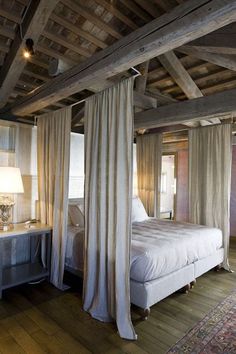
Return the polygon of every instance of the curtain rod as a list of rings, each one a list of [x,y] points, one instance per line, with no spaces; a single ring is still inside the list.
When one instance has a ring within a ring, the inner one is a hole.
[[[142,75],[139,70],[138,70],[134,67],[129,68],[136,72],[136,74],[134,75],[131,76],[135,78]],[[85,98],[81,100],[70,105],[72,107],[73,107],[84,102],[85,102],[88,97],[86,98]]]

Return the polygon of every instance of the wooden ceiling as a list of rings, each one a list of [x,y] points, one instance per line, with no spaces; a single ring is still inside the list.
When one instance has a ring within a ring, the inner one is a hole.
[[[0,0],[0,82],[2,86],[0,90],[0,97],[1,119],[11,105],[34,90],[53,79],[48,73],[49,62],[54,58],[61,60],[71,67],[81,64],[88,58],[92,57],[96,52],[101,51],[137,29],[168,12],[186,1],[183,0],[86,0],[69,0],[53,1],[47,0],[52,6],[45,15],[46,23],[40,23],[41,16],[38,21],[38,27],[34,29],[35,24],[25,24],[29,27],[24,27],[29,9],[34,6],[34,13],[44,0]],[[138,67],[144,75],[137,80],[136,87],[137,92],[157,99],[157,105],[162,105],[210,95],[230,89],[236,88],[236,26],[234,22],[225,27],[158,57],[154,57]],[[86,97],[100,88],[92,89],[88,88],[57,101],[27,115],[24,119],[33,119],[33,115],[41,114],[73,103]],[[30,31],[37,31],[34,55],[22,65],[18,65],[17,58],[25,43],[25,36],[30,36]],[[17,69],[6,71],[9,60]],[[18,49],[14,51],[18,39]],[[211,120],[202,126],[215,121]],[[19,42],[19,35],[21,39],[21,46]],[[4,115],[8,118],[9,114]]]

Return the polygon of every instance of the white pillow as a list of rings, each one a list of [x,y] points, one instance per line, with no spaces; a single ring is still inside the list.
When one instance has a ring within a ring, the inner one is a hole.
[[[140,199],[141,198],[135,197],[132,200],[132,222],[138,222],[143,221],[149,218],[143,205]]]
[[[69,215],[72,225],[77,226],[84,227],[84,216],[81,210],[79,205],[69,205],[68,207],[68,211]]]

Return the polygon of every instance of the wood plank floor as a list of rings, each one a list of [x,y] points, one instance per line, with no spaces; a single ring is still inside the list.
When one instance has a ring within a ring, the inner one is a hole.
[[[125,341],[120,339],[113,324],[103,324],[94,320],[86,313],[81,310],[81,287],[79,283],[78,288],[62,293],[46,282],[36,286],[27,285],[4,291],[3,299],[0,303],[0,354],[16,354],[21,353],[36,354],[43,353],[74,354],[101,353],[105,354],[128,353],[136,354],[149,353],[162,354],[179,339],[199,320],[209,311],[230,293],[235,286],[236,273],[229,273],[222,270],[219,273],[212,271],[199,278],[196,285],[189,294],[174,294],[153,307],[148,321],[140,321],[138,308],[132,307],[132,316],[135,329],[138,335],[138,341],[134,342]],[[231,242],[230,253],[231,268],[236,270],[236,238]]]

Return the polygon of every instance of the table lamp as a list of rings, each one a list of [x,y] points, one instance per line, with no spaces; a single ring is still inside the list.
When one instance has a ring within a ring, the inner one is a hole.
[[[0,167],[0,222],[1,220],[0,228],[4,231],[9,230],[9,221],[11,210],[14,205],[14,194],[24,193],[24,190],[20,170],[19,168],[11,167]]]

